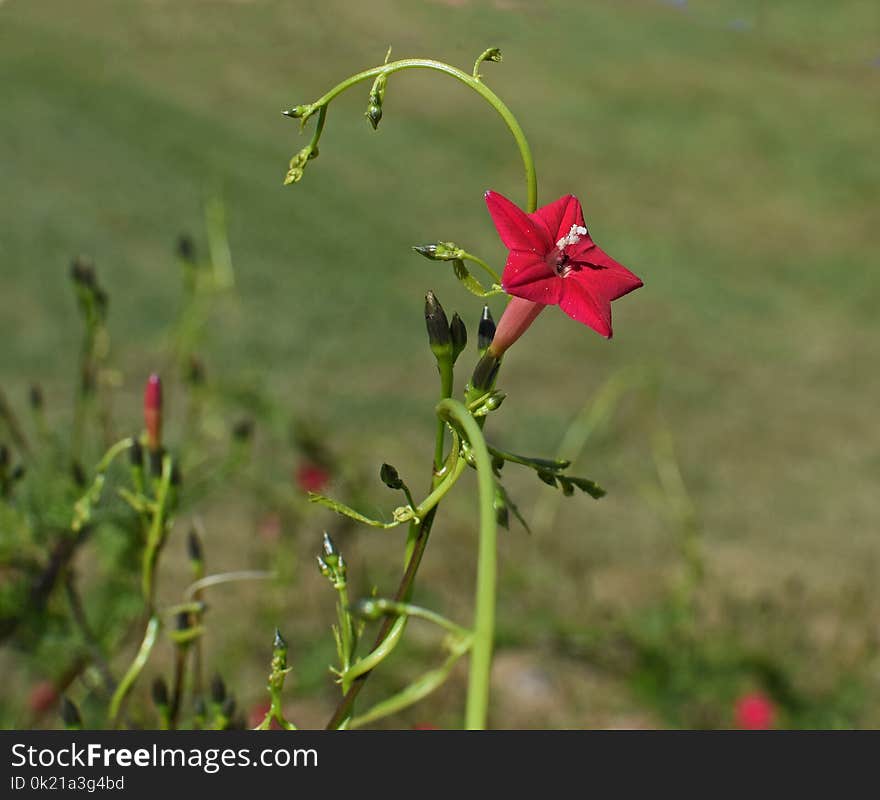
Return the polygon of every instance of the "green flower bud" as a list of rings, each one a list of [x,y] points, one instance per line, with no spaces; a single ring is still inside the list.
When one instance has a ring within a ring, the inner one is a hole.
[[[414,250],[430,260],[444,261],[448,261],[460,258],[463,252],[455,243],[449,242],[438,242],[413,247]]]
[[[425,318],[430,347],[436,358],[440,359],[450,357],[452,352],[452,343],[448,319],[441,305],[433,292],[429,291],[426,295],[425,304]]]
[[[454,363],[465,348],[467,343],[467,329],[456,311],[453,316],[450,326],[450,334],[452,345],[452,361]]]

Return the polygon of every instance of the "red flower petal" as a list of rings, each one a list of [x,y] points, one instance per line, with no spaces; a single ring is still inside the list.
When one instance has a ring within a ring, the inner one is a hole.
[[[488,190],[485,194],[486,204],[501,239],[509,249],[529,251],[544,255],[550,251],[555,241],[540,218],[531,217],[502,195]]]
[[[642,280],[621,264],[606,254],[599,248],[594,246],[577,257],[577,263],[587,265],[575,275],[570,276],[581,280],[584,284],[593,288],[597,295],[609,301],[615,300],[644,285]]]
[[[539,218],[546,226],[553,238],[554,243],[567,234],[573,225],[585,227],[581,205],[574,195],[566,195],[551,203],[540,208],[531,216]]]
[[[578,279],[583,272],[571,275],[562,281],[563,291],[559,306],[568,316],[588,326],[604,337],[611,338],[612,333],[610,301],[597,296],[586,282]]]
[[[554,273],[541,256],[522,250],[512,250],[509,254],[502,278],[502,286],[507,293],[547,305],[553,305],[558,303],[562,294],[562,279]]]

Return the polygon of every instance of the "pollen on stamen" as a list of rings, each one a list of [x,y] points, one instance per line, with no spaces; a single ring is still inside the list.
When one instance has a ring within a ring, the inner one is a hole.
[[[568,233],[556,243],[556,247],[561,251],[567,247],[578,243],[581,237],[587,235],[587,230],[584,226],[572,225]]]

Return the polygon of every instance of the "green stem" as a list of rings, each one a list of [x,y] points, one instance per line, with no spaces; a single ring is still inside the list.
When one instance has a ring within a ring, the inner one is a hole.
[[[396,713],[418,702],[441,686],[448,678],[454,666],[462,655],[466,653],[470,645],[470,638],[464,638],[454,645],[453,649],[441,666],[424,674],[400,692],[382,701],[361,715],[353,718],[347,727],[351,729],[355,729]]]
[[[480,427],[464,406],[456,400],[445,399],[437,407],[438,416],[453,420],[459,426],[471,445],[477,470],[480,513],[480,524],[474,633],[467,694],[465,725],[468,730],[480,730],[485,728],[487,720],[491,663],[494,633],[496,580],[497,572],[497,526],[494,508],[494,480],[489,453]]]
[[[143,639],[135,658],[119,684],[111,700],[108,712],[111,726],[115,727],[120,709],[123,701],[139,676],[149,657],[157,638],[161,623],[158,615],[152,615],[149,620]]]
[[[481,81],[466,73],[450,65],[431,59],[403,59],[357,73],[340,83],[312,104],[312,109],[317,109],[319,114],[318,127],[312,140],[312,146],[316,146],[323,126],[326,105],[346,90],[359,83],[376,77],[382,74],[387,75],[407,69],[422,68],[442,72],[460,81],[483,97],[499,114],[512,134],[519,150],[525,171],[527,190],[527,212],[534,212],[537,206],[537,182],[533,159],[528,142],[522,129],[515,117],[503,101]]]
[[[156,494],[156,504],[144,551],[142,573],[142,592],[144,600],[150,613],[153,609],[155,589],[154,573],[157,560],[165,539],[166,509],[168,502],[171,482],[172,462],[170,456],[164,456],[162,464],[162,471]]]
[[[448,398],[452,395],[454,377],[451,359],[440,359],[438,362],[438,369],[440,373],[441,387],[441,398]],[[438,475],[442,468],[444,461],[443,457],[444,451],[446,425],[442,420],[438,420],[436,431],[434,462],[434,476]]]
[[[500,285],[502,281],[501,276],[484,260],[472,254],[462,251],[461,255],[462,259],[469,261],[481,267],[492,279],[495,284]]]

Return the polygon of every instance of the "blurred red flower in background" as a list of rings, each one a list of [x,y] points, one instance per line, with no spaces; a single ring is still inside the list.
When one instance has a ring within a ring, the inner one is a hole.
[[[329,482],[331,477],[330,472],[318,464],[311,462],[305,462],[298,467],[295,473],[295,481],[298,487],[304,491],[311,492],[319,492],[323,490]]]
[[[761,692],[755,691],[740,696],[736,702],[734,712],[736,728],[747,730],[767,730],[773,727],[776,715],[776,707],[772,700]]]

